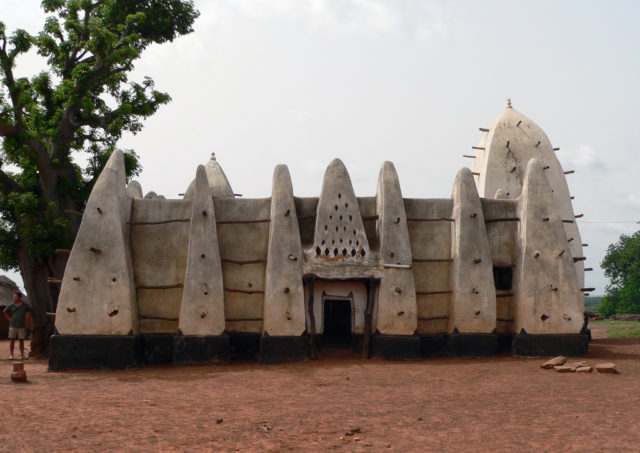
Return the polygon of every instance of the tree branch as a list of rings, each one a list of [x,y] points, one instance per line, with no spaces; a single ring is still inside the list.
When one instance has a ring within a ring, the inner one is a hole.
[[[5,77],[4,81],[9,93],[11,101],[15,124],[7,129],[14,134],[22,133],[26,134],[26,127],[24,123],[22,108],[19,99],[19,95],[12,69],[13,58],[8,55],[3,48],[0,52],[0,60],[3,64]],[[38,140],[34,138],[30,138],[27,143],[36,156],[36,160],[37,166],[40,171],[51,167],[51,159]],[[1,135],[5,137],[10,135]]]
[[[76,63],[79,64],[87,63],[96,61],[95,60],[95,55],[91,55],[89,56],[83,60],[77,60]],[[86,53],[86,51],[82,54]],[[77,57],[80,58],[82,57]]]
[[[22,107],[19,102],[19,92],[18,94],[12,68],[13,64],[13,58],[9,56],[4,47],[0,51],[0,61],[2,61],[4,68],[5,84],[9,92],[9,96],[11,100],[16,123],[16,127],[21,128],[23,127]]]
[[[94,143],[108,143],[111,139],[107,137],[96,137],[89,134],[81,134],[79,138],[83,140],[90,141]]]
[[[88,49],[84,49],[79,55],[75,56],[74,55],[74,60],[76,63],[80,63],[80,59],[81,59],[89,52]],[[77,48],[76,52],[79,51],[79,48]]]
[[[124,43],[124,39],[128,36],[130,28],[131,28],[131,24],[130,22],[125,25],[125,26],[121,34],[119,41],[114,45],[114,49],[117,49],[121,47]]]
[[[78,127],[87,126],[94,128],[101,128],[105,131],[109,125],[109,119],[107,115],[103,116],[93,115],[89,115],[82,118],[81,122],[79,123]]]
[[[17,127],[0,120],[0,137],[8,137],[16,135],[19,132]]]
[[[89,25],[91,14],[90,16],[91,11],[95,8],[96,4],[92,4],[83,10],[84,12],[82,33],[72,51],[68,54],[68,58],[65,62],[65,79],[69,78],[72,70],[74,66],[83,62],[79,60],[87,53],[87,49],[84,49],[78,57],[78,53],[90,38]]]
[[[13,180],[10,176],[0,169],[0,186],[3,192],[21,192],[21,186],[17,182]],[[1,162],[0,165],[1,167]]]

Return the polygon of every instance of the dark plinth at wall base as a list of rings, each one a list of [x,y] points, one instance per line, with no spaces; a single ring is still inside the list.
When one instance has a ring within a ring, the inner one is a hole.
[[[371,337],[371,356],[376,356],[384,358],[388,360],[417,360],[421,358],[421,341],[419,336],[415,335],[392,335],[376,334]]]
[[[52,335],[50,344],[49,371],[60,371],[70,369],[117,369],[134,368],[140,365],[142,354],[142,342],[140,336],[124,335]]]
[[[449,354],[454,357],[486,357],[498,354],[498,334],[470,333],[455,333],[449,335],[447,341],[447,350]]]
[[[140,335],[142,344],[142,363],[147,364],[154,364],[171,363],[173,360],[173,352],[174,338],[175,334],[167,333],[146,333]]]
[[[307,334],[299,336],[277,336],[263,335],[260,341],[259,364],[274,364],[307,359],[309,356],[309,338]]]
[[[352,353],[361,353],[363,348],[364,336],[363,334],[352,334],[351,349]]]
[[[227,362],[230,360],[229,343],[229,336],[225,334],[220,335],[208,336],[175,335],[173,345],[173,361],[174,365],[198,364]]]
[[[239,332],[230,331],[232,332],[226,332],[229,338],[230,350],[230,359],[233,361],[252,361],[257,360],[259,355],[261,334],[257,333]]]
[[[447,334],[424,334],[420,335],[420,352],[422,357],[428,357],[433,356],[442,355],[446,354]]]
[[[533,357],[540,356],[560,355],[579,356],[585,355],[588,351],[589,335],[585,334],[525,334],[521,333],[514,336],[512,353],[516,355]]]
[[[511,353],[514,334],[510,333],[497,333],[498,341],[498,352],[503,353]]]

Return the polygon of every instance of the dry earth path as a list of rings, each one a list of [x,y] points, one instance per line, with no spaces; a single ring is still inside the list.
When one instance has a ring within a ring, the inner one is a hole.
[[[7,341],[0,341],[0,393],[5,398],[0,410],[0,450],[5,451],[274,451],[363,451],[367,452],[476,451],[638,451],[640,438],[640,339],[595,339],[586,360],[592,363],[614,361],[621,373],[614,376],[594,373],[562,374],[539,368],[543,360],[506,356],[483,359],[432,358],[414,362],[365,361],[354,356],[329,358],[292,364],[265,366],[249,363],[215,366],[179,367],[144,367],[139,370],[47,372],[45,361],[29,360],[25,362],[30,384],[15,384],[10,381],[11,364],[8,360]]]

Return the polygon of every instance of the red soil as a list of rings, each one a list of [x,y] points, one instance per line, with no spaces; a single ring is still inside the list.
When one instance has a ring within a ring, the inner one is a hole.
[[[79,371],[47,373],[45,361],[31,360],[24,362],[30,384],[12,384],[7,341],[0,341],[0,390],[5,402],[0,408],[0,450],[5,451],[330,451],[595,451],[638,451],[640,435],[640,339],[597,339],[592,343],[586,360],[592,363],[614,361],[622,374],[574,373],[562,374],[539,368],[543,360],[506,356],[484,359],[433,358],[415,362],[396,362],[339,357],[283,365],[261,366],[254,364],[186,367],[156,366],[124,371]]]

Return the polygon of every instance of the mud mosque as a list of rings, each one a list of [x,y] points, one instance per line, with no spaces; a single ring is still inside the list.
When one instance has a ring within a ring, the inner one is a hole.
[[[296,197],[286,165],[275,167],[271,197],[255,199],[237,198],[216,158],[200,166],[182,199],[166,199],[151,192],[144,194],[138,181],[126,186],[123,154],[114,151],[89,197],[62,282],[50,352],[50,369],[85,368],[125,368],[147,363],[193,364],[243,359],[272,363],[318,357],[331,348],[345,348],[360,355],[409,360],[440,354],[467,357],[488,356],[507,350],[517,355],[585,354],[590,336],[584,320],[584,248],[577,227],[564,171],[546,134],[535,123],[511,107],[511,102],[473,148],[473,166],[458,171],[450,199],[404,198],[393,163],[382,164],[375,196],[356,197],[346,168],[338,158],[328,165],[319,197]]]

